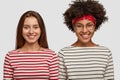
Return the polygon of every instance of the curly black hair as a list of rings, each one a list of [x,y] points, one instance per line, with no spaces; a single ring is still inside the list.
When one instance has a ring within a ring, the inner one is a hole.
[[[68,27],[70,30],[74,32],[73,25],[72,24],[72,20],[77,17],[80,17],[87,14],[94,16],[96,20],[96,26],[95,30],[99,30],[98,29],[102,23],[108,20],[108,17],[106,15],[106,11],[102,4],[101,5],[98,1],[92,0],[77,0],[72,2],[74,3],[69,5],[71,6],[65,11],[65,13],[63,15],[65,22],[64,22]]]

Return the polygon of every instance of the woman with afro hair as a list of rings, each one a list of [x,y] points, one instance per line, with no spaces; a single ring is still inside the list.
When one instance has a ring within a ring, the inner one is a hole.
[[[97,1],[93,0],[75,0],[77,1],[73,1],[73,5],[72,3],[68,9],[67,9],[63,15],[64,16],[65,24],[67,25],[68,29],[75,33],[77,37],[77,38],[76,42],[67,47],[66,47],[62,49],[58,52],[59,58],[59,76],[60,80],[114,80],[114,70],[112,56],[111,52],[108,48],[97,44],[92,41],[92,38],[94,34],[94,32],[100,28],[101,24],[108,20],[104,6]]]

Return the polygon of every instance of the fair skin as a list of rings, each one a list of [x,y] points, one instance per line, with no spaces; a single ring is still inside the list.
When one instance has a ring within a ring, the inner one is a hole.
[[[92,42],[92,38],[94,34],[95,30],[95,25],[92,21],[84,19],[82,20],[77,21],[73,26],[74,30],[74,31],[77,37],[77,41],[73,44],[71,45],[74,46],[85,47],[89,47],[96,46],[96,44]]]
[[[25,43],[23,47],[18,50],[23,51],[38,51],[42,49],[39,44],[38,41],[39,38],[41,34],[41,30],[39,26],[39,24],[36,18],[34,17],[27,17],[24,22],[24,23],[22,31],[23,38],[25,39]]]

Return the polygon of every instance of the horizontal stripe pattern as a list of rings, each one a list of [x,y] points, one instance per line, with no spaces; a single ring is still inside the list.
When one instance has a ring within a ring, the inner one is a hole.
[[[109,80],[114,80],[114,74],[113,63],[111,51],[107,48],[102,46],[92,47],[78,47],[68,46],[70,47],[66,47],[60,50],[58,54],[59,58],[59,76],[60,80],[107,80],[111,79]]]
[[[4,66],[4,79],[20,80],[58,80],[58,57],[54,51],[47,49],[43,51],[24,52],[22,52],[15,50],[13,50],[7,53],[5,57]]]

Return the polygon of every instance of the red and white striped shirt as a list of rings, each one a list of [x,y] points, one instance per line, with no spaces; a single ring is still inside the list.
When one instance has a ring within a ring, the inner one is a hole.
[[[22,52],[15,50],[13,50],[7,53],[5,58],[4,65],[4,79],[7,80],[5,79],[18,80],[58,80],[58,58],[56,53],[54,53],[54,51],[47,49],[43,51],[24,52]]]

